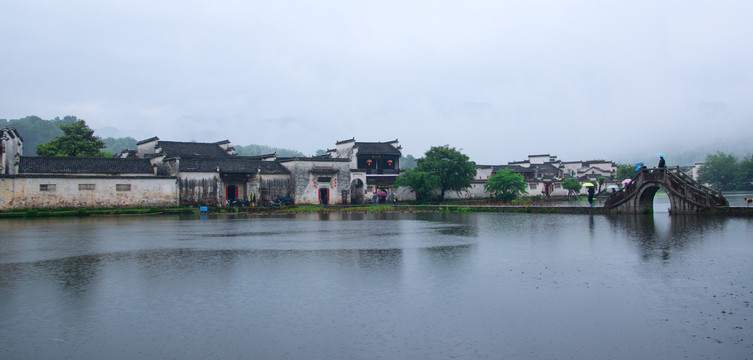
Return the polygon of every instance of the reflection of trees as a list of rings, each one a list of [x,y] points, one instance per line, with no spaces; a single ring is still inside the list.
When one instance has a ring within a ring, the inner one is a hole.
[[[36,265],[43,269],[55,279],[57,284],[60,284],[65,292],[76,293],[84,292],[89,289],[98,272],[101,270],[101,260],[99,255],[84,255],[79,256],[40,262]]]
[[[656,226],[654,216],[650,214],[624,214],[608,217],[609,222],[612,227],[627,234],[628,238],[638,244],[645,260],[649,260],[653,257],[658,257],[664,260],[669,260],[672,252],[685,248],[689,242],[698,240],[703,238],[704,234],[711,231],[718,232],[725,222],[725,218],[693,215],[673,215],[669,217],[669,227],[667,232],[659,231]]]
[[[365,268],[378,268],[399,266],[402,262],[403,256],[403,249],[365,249],[363,250],[356,250],[358,259],[358,266]]]
[[[469,244],[464,245],[448,246],[441,246],[422,249],[422,252],[428,255],[432,260],[441,262],[443,265],[452,264],[458,264],[468,257],[472,250],[473,246]]]

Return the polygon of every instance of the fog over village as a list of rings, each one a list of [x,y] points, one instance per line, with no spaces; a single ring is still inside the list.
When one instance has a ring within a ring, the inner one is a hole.
[[[669,163],[698,161],[698,155],[672,159],[674,155],[722,150],[743,156],[751,153],[747,133],[753,116],[753,49],[744,35],[753,33],[751,1],[530,2],[526,1],[410,2],[387,1],[350,3],[327,1],[312,3],[285,1],[154,2],[136,0],[99,3],[86,1],[54,2],[5,1],[0,6],[0,35],[6,55],[0,61],[3,85],[0,95],[0,118],[15,119],[35,115],[47,120],[71,114],[85,120],[99,136],[144,139],[154,136],[180,141],[216,141],[226,139],[237,145],[258,144],[297,150],[309,156],[339,140],[386,141],[399,138],[404,153],[419,157],[432,146],[448,144],[461,150],[479,164],[494,164],[523,159],[529,154],[550,153],[569,160],[600,158],[621,162],[652,161],[654,152],[667,153]]]
[[[316,0],[0,0],[0,353],[3,360],[54,359],[586,359],[750,359],[753,352],[753,74],[753,0]]]

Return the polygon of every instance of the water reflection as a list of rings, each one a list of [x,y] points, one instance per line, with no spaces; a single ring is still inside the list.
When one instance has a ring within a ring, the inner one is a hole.
[[[598,358],[604,354],[616,359],[649,358],[744,358],[750,354],[753,338],[748,328],[753,312],[750,220],[657,214],[608,216],[535,214],[311,214],[277,216],[165,217],[154,220],[124,219],[90,219],[79,221],[4,223],[0,251],[0,347],[4,359],[43,358],[258,358],[318,359],[339,358]]]
[[[42,272],[54,279],[54,282],[61,287],[64,292],[75,294],[85,292],[91,287],[93,281],[97,276],[102,267],[99,255],[86,255],[55,260],[46,261],[35,264]]]
[[[616,215],[608,217],[610,224],[616,231],[625,233],[629,239],[639,244],[644,259],[659,258],[663,260],[669,260],[672,253],[683,249],[690,243],[702,241],[707,233],[717,233],[724,230],[724,226],[727,218],[721,217],[689,215],[670,215],[661,214],[630,214]]]

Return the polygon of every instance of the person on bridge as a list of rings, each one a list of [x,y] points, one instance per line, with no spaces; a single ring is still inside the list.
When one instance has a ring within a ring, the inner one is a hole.
[[[665,167],[665,161],[664,157],[660,157],[659,163],[658,164],[658,168],[660,172],[663,172]]]
[[[588,189],[588,202],[589,202],[591,207],[595,206],[594,205],[594,197],[595,193],[594,186],[589,186]]]

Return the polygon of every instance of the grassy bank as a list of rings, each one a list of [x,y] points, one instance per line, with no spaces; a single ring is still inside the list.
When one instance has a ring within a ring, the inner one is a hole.
[[[79,217],[92,216],[124,216],[147,215],[172,214],[181,214],[198,212],[198,208],[180,207],[163,208],[159,207],[154,207],[150,208],[102,208],[98,209],[80,208],[35,209],[9,210],[11,211],[0,212],[0,218],[26,218],[49,217],[66,217],[75,216]]]

